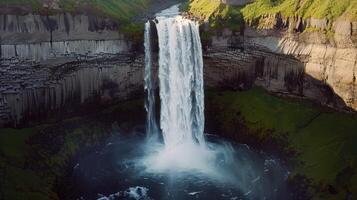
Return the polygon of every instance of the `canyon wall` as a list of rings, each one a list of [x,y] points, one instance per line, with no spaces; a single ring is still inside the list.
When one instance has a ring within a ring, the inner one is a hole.
[[[131,43],[124,38],[123,34],[120,34],[118,24],[114,21],[108,18],[94,16],[78,15],[73,15],[66,12],[61,14],[44,16],[31,14],[23,15],[0,15],[0,40],[1,50],[0,52],[1,58],[13,58],[28,59],[36,61],[40,61],[47,60],[51,58],[66,57],[72,57],[77,54],[86,55],[94,55],[102,53],[109,53],[113,54],[118,53],[127,52],[131,50]]]
[[[130,98],[143,90],[142,79],[143,81],[143,56],[134,58],[129,55],[117,55],[115,56],[104,56],[102,59],[97,57],[92,60],[75,61],[63,64],[39,67],[36,63],[23,61],[3,60],[0,66],[0,126],[5,124],[16,125],[20,123],[25,119],[33,119],[41,116],[45,116],[49,113],[56,112],[60,109],[65,109],[74,106],[82,104],[95,97],[98,103],[105,103],[112,102],[113,99],[120,100]]]
[[[228,56],[227,65],[221,64],[220,77],[225,75],[232,76],[230,69],[225,72],[225,68],[229,69],[236,65],[235,70],[244,71],[243,75],[234,75],[236,82],[240,83],[248,81],[248,86],[253,82],[273,92],[313,99],[335,108],[347,109],[351,108],[357,111],[356,69],[357,71],[357,22],[344,20],[340,19],[333,22],[323,19],[309,19],[293,18],[283,19],[278,16],[268,16],[255,25],[248,22],[242,34],[235,34],[226,29],[218,36],[211,37],[211,52],[220,53],[221,57]],[[206,64],[207,70],[212,67],[218,70],[214,65],[219,65],[219,63],[213,64],[211,61]],[[234,49],[234,55],[229,55],[230,49]],[[237,58],[240,62],[236,62]]]
[[[0,107],[0,126],[7,125],[17,126],[26,119],[32,119],[45,116],[50,113],[69,108],[74,105],[78,105],[96,97],[99,102],[108,101],[114,99],[125,99],[142,90],[141,80],[143,76],[142,72],[143,64],[142,55],[137,56],[131,53],[133,44],[121,34],[118,23],[108,18],[86,15],[74,15],[67,13],[52,15],[42,15],[28,14],[22,15],[0,14],[0,21]]]
[[[123,23],[117,18],[100,17],[104,14],[84,5],[83,11],[67,13],[53,5],[43,5],[52,8],[52,12],[38,12],[34,14],[25,2],[24,7],[18,5],[6,7],[0,7],[0,63],[0,126],[19,126],[34,119],[43,119],[53,114],[71,112],[83,104],[105,104],[130,98],[144,93],[143,82],[144,59],[136,40],[123,34]],[[132,19],[134,24],[146,20],[149,16],[178,2],[177,0],[161,1],[150,2],[149,9]],[[134,34],[138,34],[139,30],[133,29]]]

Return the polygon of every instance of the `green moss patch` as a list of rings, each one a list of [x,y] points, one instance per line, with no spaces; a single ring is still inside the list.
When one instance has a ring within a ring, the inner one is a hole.
[[[325,199],[336,198],[343,196],[347,191],[352,192],[357,195],[356,185],[357,163],[357,116],[352,114],[341,113],[317,106],[309,102],[304,101],[281,98],[271,95],[259,88],[255,88],[249,91],[239,92],[228,91],[224,92],[209,92],[207,99],[208,105],[215,106],[214,110],[216,115],[213,120],[219,121],[220,131],[225,131],[231,134],[247,134],[259,141],[270,139],[278,141],[277,145],[282,146],[287,155],[292,156],[288,159],[293,165],[292,177],[300,174],[307,177],[311,182],[311,189],[316,198],[320,196]],[[295,154],[290,154],[292,150]]]

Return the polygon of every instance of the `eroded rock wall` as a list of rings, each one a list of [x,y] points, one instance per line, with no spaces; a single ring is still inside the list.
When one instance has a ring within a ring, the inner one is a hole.
[[[271,52],[279,54],[292,56],[299,60],[303,65],[305,75],[321,83],[331,87],[333,93],[341,97],[347,106],[357,110],[356,72],[357,66],[357,48],[349,46],[332,46],[331,44],[315,43],[311,43],[304,41],[300,41],[295,38],[288,35],[280,37],[269,36],[251,37],[247,37],[245,43],[258,45]]]
[[[243,35],[237,36],[237,34],[227,34],[227,29],[222,37],[213,36],[211,49],[221,49],[220,52],[223,53],[231,48],[240,50],[226,62],[231,63],[227,69],[236,66],[241,70],[244,68],[262,72],[254,75],[254,82],[270,91],[295,95],[311,98],[336,108],[351,108],[357,111],[357,84],[356,80],[357,60],[357,50],[356,46],[357,28],[357,23],[340,19],[333,22],[322,19],[309,19],[303,20],[299,18],[291,18],[283,20],[277,16],[268,16],[264,19],[261,18],[260,27],[252,28],[247,25]],[[236,62],[237,58],[244,56],[249,55],[251,62],[247,64],[240,62]],[[326,31],[332,26],[330,34]],[[227,75],[231,75],[230,70],[227,70]],[[243,81],[236,78],[237,83]],[[260,52],[261,56],[257,56],[257,52]],[[223,69],[220,76],[225,73]]]
[[[28,59],[36,61],[68,56],[72,54],[93,55],[100,53],[121,53],[131,51],[131,43],[125,39],[123,35],[119,33],[119,29],[117,23],[107,18],[93,16],[79,15],[72,15],[68,13],[45,16],[29,14],[25,15],[0,15],[0,30],[1,58],[12,58],[16,57],[22,59]]]
[[[68,107],[71,105],[78,105],[84,103],[94,97],[99,98],[99,103],[111,102],[114,100],[123,100],[143,91],[143,57],[133,57],[129,55],[118,55],[116,56],[106,56],[102,58],[96,58],[92,60],[75,61],[63,64],[46,67],[37,65],[39,63],[9,60],[4,60],[0,67],[0,125],[9,124],[17,125],[25,118],[34,118],[44,114]]]
[[[81,40],[85,39],[90,40],[107,40],[120,39],[121,37],[118,31],[118,24],[114,21],[108,18],[86,15],[74,15],[67,13],[61,13],[63,14],[51,15],[36,15],[32,14],[24,15],[0,15],[0,32],[2,40],[2,44],[12,44],[31,43],[70,40]]]

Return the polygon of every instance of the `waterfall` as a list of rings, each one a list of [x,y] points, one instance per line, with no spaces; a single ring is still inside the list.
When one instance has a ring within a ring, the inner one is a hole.
[[[204,129],[204,102],[203,79],[203,70],[202,51],[199,33],[199,27],[197,23],[181,16],[158,16],[156,25],[159,43],[159,74],[158,72],[159,81],[161,106],[160,121],[160,126],[163,136],[164,142],[166,147],[173,148],[180,145],[195,144],[204,145],[204,139],[203,133]],[[147,60],[146,67],[146,88],[152,88],[150,78],[152,72],[147,68],[151,67],[150,52],[148,52],[150,45],[147,37],[146,44],[146,53]],[[149,38],[150,26],[146,25],[146,36]],[[151,97],[149,93],[148,98],[150,104]],[[149,120],[152,113],[148,112]]]
[[[145,89],[147,96],[145,103],[145,107],[148,114],[147,115],[147,125],[146,130],[149,137],[155,136],[158,132],[158,128],[156,122],[155,101],[155,91],[153,87],[152,66],[152,55],[151,34],[151,24],[149,20],[145,25],[145,45],[144,43],[145,49],[145,74],[144,78],[145,84]]]
[[[201,144],[204,142],[203,136],[204,118],[203,110],[204,106],[203,77],[203,70],[202,51],[199,34],[198,24],[181,16],[174,17],[159,17],[157,25],[159,44],[159,79],[161,106],[160,124],[163,134],[165,145],[172,146],[189,142],[195,142]]]

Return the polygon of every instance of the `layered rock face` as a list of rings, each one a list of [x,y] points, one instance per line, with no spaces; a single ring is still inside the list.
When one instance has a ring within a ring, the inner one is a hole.
[[[142,53],[138,54],[133,41],[128,40],[121,32],[118,22],[108,18],[96,16],[96,11],[82,12],[77,13],[93,13],[87,15],[66,13],[59,10],[58,0],[44,1],[44,6],[55,10],[57,14],[49,15],[41,15],[31,14],[31,7],[26,6],[2,7],[0,17],[0,126],[16,126],[21,125],[25,122],[35,118],[44,118],[49,114],[72,109],[86,103],[110,103],[114,101],[126,99],[143,93],[143,79],[144,61]],[[153,2],[147,13],[140,13],[144,16],[152,15],[158,11],[178,2],[176,0]]]
[[[94,97],[102,103],[110,102],[114,99],[126,99],[142,91],[143,85],[143,57],[134,58],[128,55],[117,55],[115,56],[103,56],[102,58],[88,59],[81,61],[75,61],[63,64],[48,66],[41,66],[34,62],[10,60],[3,60],[0,66],[0,125],[11,124],[16,125],[26,118],[35,118],[41,115],[45,116],[49,112],[55,112],[59,109],[63,109],[72,105],[78,105],[84,103]]]
[[[124,39],[123,35],[119,33],[118,26],[115,22],[109,19],[94,16],[78,15],[72,15],[67,13],[57,14],[58,15],[46,16],[28,14],[23,16],[17,15],[0,15],[0,30],[1,58],[12,58],[16,57],[22,59],[28,59],[36,61],[46,60],[52,58],[75,56],[73,54],[93,55],[101,53],[113,53],[111,54],[126,52],[130,51],[131,44]]]
[[[113,99],[125,99],[142,89],[142,75],[143,63],[142,56],[136,56],[131,53],[132,47],[131,42],[125,39],[119,31],[117,23],[109,19],[94,16],[63,14],[47,16],[29,14],[23,15],[0,15],[0,42],[1,48],[0,53],[1,57],[0,70],[0,126],[7,124],[16,126],[27,118],[35,118],[74,105],[78,105],[96,97],[101,101],[109,101]]]
[[[298,18],[292,18],[283,20],[277,16],[269,16],[261,20],[258,29],[246,27],[243,36],[237,36],[229,35],[226,30],[223,37],[213,37],[212,40],[213,49],[224,48],[219,52],[225,54],[227,47],[232,47],[240,49],[240,51],[236,51],[234,56],[230,56],[229,62],[235,63],[236,57],[245,57],[244,62],[235,65],[241,70],[246,68],[253,80],[249,79],[249,83],[253,81],[271,91],[276,92],[297,95],[314,99],[322,103],[337,108],[344,108],[348,107],[357,110],[357,92],[356,88],[357,52],[356,46],[357,30],[357,22],[338,20],[334,22],[329,22],[326,20],[311,19],[305,20]],[[328,26],[332,26],[331,34],[328,34]],[[261,52],[261,56],[257,56],[257,52]],[[253,75],[253,71],[261,73]],[[242,80],[236,78],[239,83]],[[308,30],[313,28],[313,32]],[[220,73],[225,73],[223,69]],[[230,71],[226,73],[231,75]]]

